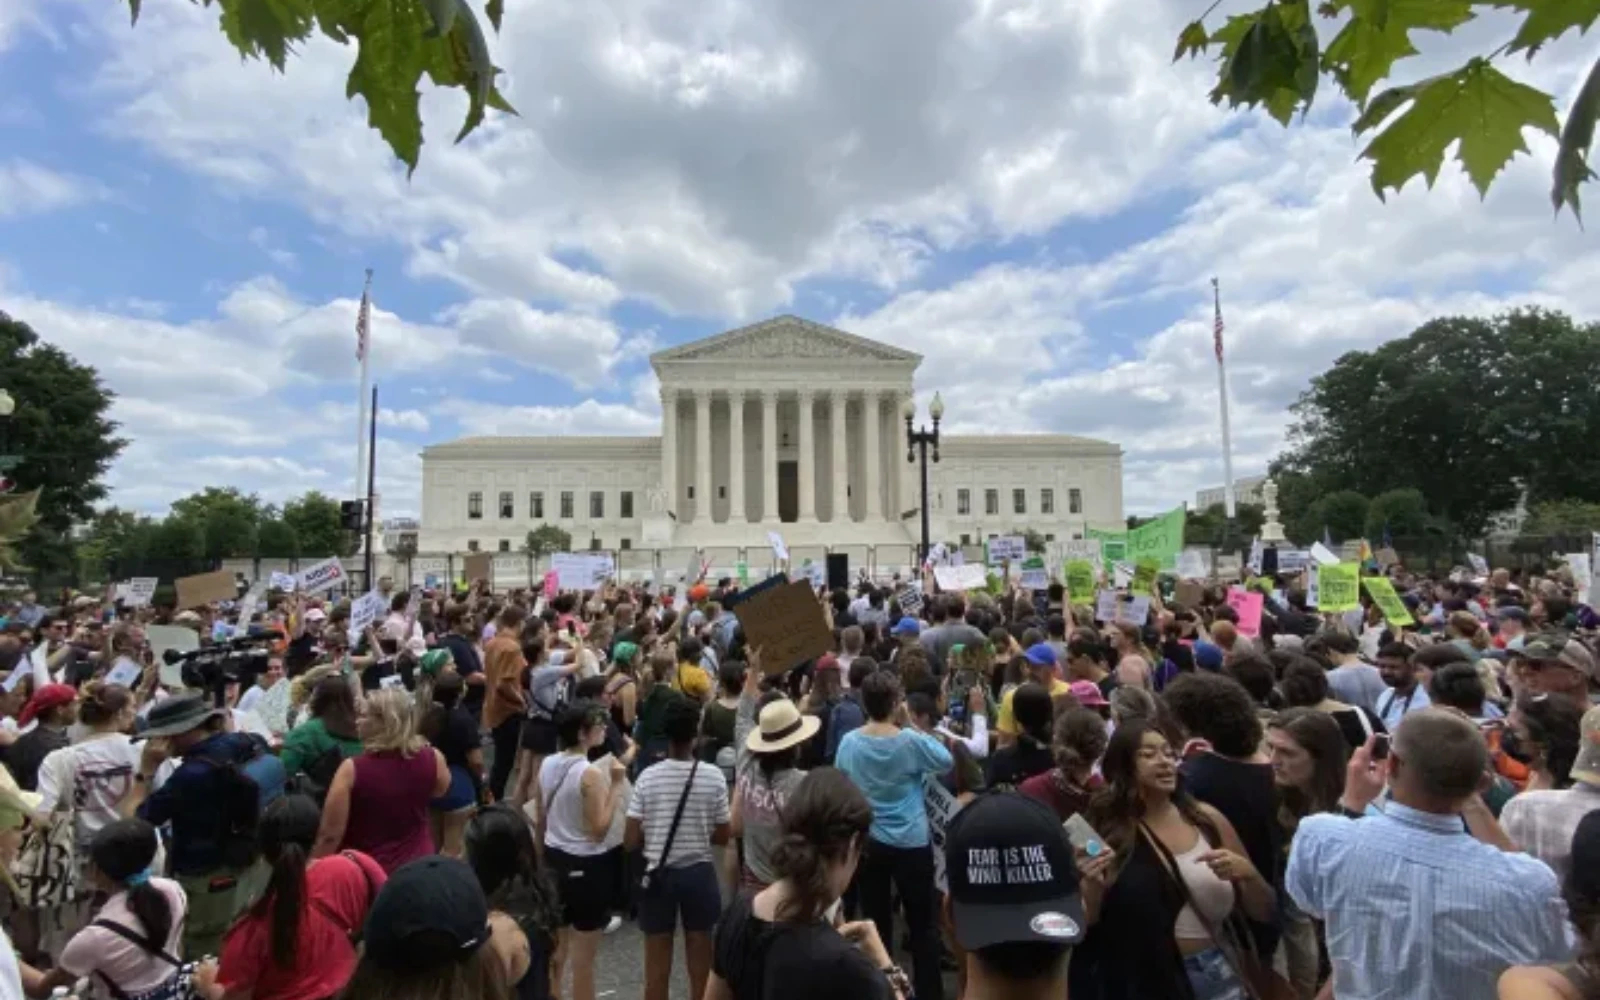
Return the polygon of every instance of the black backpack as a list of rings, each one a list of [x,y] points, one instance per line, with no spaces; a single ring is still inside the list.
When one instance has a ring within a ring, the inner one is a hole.
[[[254,861],[258,851],[256,828],[261,813],[269,803],[282,795],[287,784],[285,771],[281,761],[261,738],[251,735],[249,753],[238,758],[222,758],[200,755],[196,758],[212,766],[217,774],[216,800],[224,820],[220,846],[224,865],[235,868],[246,867]]]
[[[294,793],[305,795],[316,801],[319,807],[325,804],[326,796],[339,767],[347,758],[342,744],[335,744],[306,764],[301,769],[292,779]]]

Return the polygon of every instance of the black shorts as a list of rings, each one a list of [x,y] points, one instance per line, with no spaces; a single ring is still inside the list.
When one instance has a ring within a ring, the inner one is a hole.
[[[521,728],[520,745],[522,749],[541,755],[549,755],[558,752],[557,726],[553,720],[538,718],[527,718]]]
[[[721,914],[720,890],[714,865],[710,862],[700,862],[679,868],[661,868],[652,874],[653,887],[641,893],[638,903],[638,926],[645,935],[672,935],[680,921],[686,933],[708,933],[713,930]]]
[[[618,870],[622,855],[621,847],[598,855],[574,855],[546,845],[545,860],[555,877],[561,906],[561,925],[580,932],[604,930],[611,917],[619,877]]]

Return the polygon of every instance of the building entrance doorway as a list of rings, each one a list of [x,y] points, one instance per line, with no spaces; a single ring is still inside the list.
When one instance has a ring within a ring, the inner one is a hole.
[[[798,461],[779,461],[777,471],[778,493],[778,509],[780,522],[792,523],[798,521]]]

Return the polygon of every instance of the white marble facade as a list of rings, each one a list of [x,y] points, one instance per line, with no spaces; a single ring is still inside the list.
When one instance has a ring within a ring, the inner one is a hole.
[[[795,317],[783,316],[658,353],[650,359],[661,386],[664,431],[659,438],[467,438],[426,448],[419,550],[429,552],[519,550],[529,530],[554,522],[572,535],[574,548],[765,546],[768,529],[778,530],[794,545],[907,545],[920,534],[917,465],[906,460],[905,410],[920,356]],[[1116,444],[1066,435],[943,438],[940,464],[930,466],[930,508],[935,540],[956,542],[1029,529],[1057,538],[1079,537],[1086,526],[1115,527],[1122,523],[1121,450]]]

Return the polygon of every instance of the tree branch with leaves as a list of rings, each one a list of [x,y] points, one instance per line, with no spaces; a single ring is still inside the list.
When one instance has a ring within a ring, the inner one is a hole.
[[[1352,128],[1358,136],[1370,136],[1360,156],[1371,162],[1371,183],[1380,200],[1420,174],[1431,188],[1450,149],[1482,197],[1513,157],[1528,150],[1523,133],[1529,128],[1559,139],[1559,150],[1552,178],[1551,202],[1558,213],[1565,205],[1581,220],[1580,186],[1595,176],[1587,161],[1600,111],[1600,60],[1596,61],[1562,125],[1551,94],[1508,77],[1495,63],[1523,53],[1530,62],[1545,45],[1575,29],[1583,34],[1600,16],[1600,0],[1324,0],[1313,9],[1309,0],[1276,0],[1209,29],[1204,22],[1216,5],[1180,32],[1174,60],[1214,51],[1220,64],[1211,102],[1233,108],[1260,106],[1283,125],[1310,110],[1325,75],[1360,109]],[[1510,11],[1522,17],[1515,33],[1495,50],[1474,57],[1451,71],[1407,83],[1389,81],[1397,61],[1417,53],[1413,32],[1451,33],[1488,9]]]

